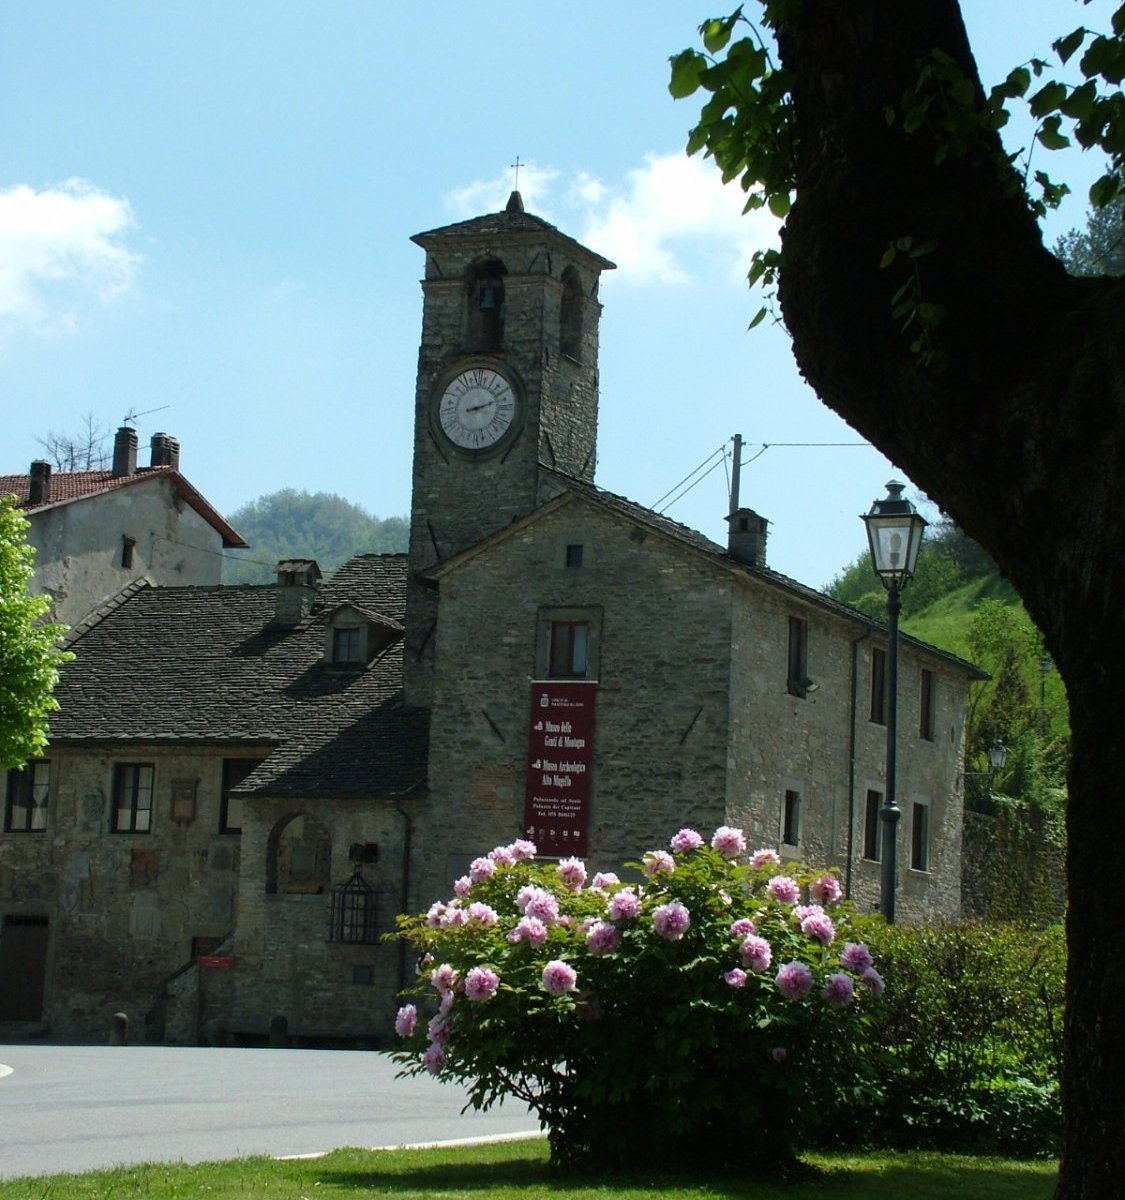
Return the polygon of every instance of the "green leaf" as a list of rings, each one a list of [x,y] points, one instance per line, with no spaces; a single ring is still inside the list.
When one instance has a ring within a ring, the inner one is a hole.
[[[686,49],[670,59],[672,73],[668,91],[676,99],[686,98],[698,90],[700,83],[700,77],[707,64],[703,55],[691,49]]]
[[[879,269],[888,267],[895,259],[897,252],[896,246],[892,243],[884,252],[878,264]]]
[[[779,192],[770,193],[768,200],[768,206],[770,211],[775,217],[783,218],[789,213],[791,205],[790,197],[787,193]]]
[[[706,50],[711,54],[716,54],[725,48],[730,38],[733,26],[733,18],[720,19],[714,18],[707,21],[699,28]]]
[[[1051,81],[1032,96],[1029,102],[1029,109],[1034,117],[1043,117],[1059,108],[1066,98],[1067,92],[1065,85],[1057,81]]]
[[[1037,140],[1046,148],[1050,150],[1058,150],[1070,146],[1070,139],[1058,131],[1061,118],[1055,115],[1046,119],[1037,134]]]
[[[1067,116],[1077,120],[1081,120],[1089,116],[1093,110],[1097,97],[1097,85],[1091,80],[1081,86],[1073,90],[1060,107],[1061,111]]]
[[[1089,189],[1089,198],[1092,206],[1096,208],[1102,208],[1111,203],[1122,190],[1122,182],[1119,175],[1107,173],[1099,178]]]
[[[1061,62],[1065,64],[1077,48],[1082,44],[1087,32],[1084,27],[1079,27],[1070,34],[1055,41],[1052,45]]]

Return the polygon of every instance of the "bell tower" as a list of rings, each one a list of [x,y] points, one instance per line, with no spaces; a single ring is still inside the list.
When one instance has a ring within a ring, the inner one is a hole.
[[[519,192],[512,192],[505,210],[415,235],[412,240],[424,250],[423,317],[416,390],[405,674],[406,702],[424,707],[429,704],[432,637],[437,611],[436,594],[419,574],[528,514],[551,494],[542,468],[591,483],[595,471],[598,397],[598,289],[601,272],[615,265],[525,210]]]

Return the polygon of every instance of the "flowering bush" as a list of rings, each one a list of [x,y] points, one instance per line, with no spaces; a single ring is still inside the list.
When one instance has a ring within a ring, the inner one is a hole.
[[[859,1089],[865,1055],[858,1050],[884,983],[860,934],[863,923],[840,898],[842,889],[830,873],[781,862],[775,851],[760,848],[748,857],[743,831],[723,826],[709,840],[687,828],[631,866],[635,882],[605,872],[589,877],[582,861],[536,862],[531,844],[519,841],[475,860],[448,900],[417,917],[399,918],[399,933],[419,951],[419,980],[394,1021],[407,1074],[425,1071],[466,1083],[472,1105],[482,1109],[509,1094],[531,1105],[549,1132],[554,1160],[683,1162],[782,1164],[829,1118],[838,1099]]]

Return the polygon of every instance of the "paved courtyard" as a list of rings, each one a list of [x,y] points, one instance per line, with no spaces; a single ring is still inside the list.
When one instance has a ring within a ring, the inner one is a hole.
[[[537,1132],[537,1121],[520,1105],[505,1105],[486,1113],[461,1114],[464,1092],[426,1077],[396,1080],[397,1066],[387,1056],[369,1051],[339,1051],[138,1046],[134,1047],[14,1043],[0,1046],[0,1177],[75,1171],[142,1161],[201,1161],[255,1154],[290,1155],[317,1153],[341,1146],[378,1147]]]

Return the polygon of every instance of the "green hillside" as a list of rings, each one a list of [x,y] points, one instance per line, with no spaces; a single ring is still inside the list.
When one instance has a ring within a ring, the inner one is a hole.
[[[1006,805],[1038,811],[1056,827],[1064,804],[1070,733],[1065,689],[1043,645],[1042,638],[1013,589],[984,550],[949,522],[935,526],[923,547],[915,576],[902,594],[902,631],[974,662],[990,674],[989,680],[971,685],[966,722],[966,802],[972,807],[993,811]],[[827,589],[830,595],[876,619],[886,620],[886,594],[872,570],[869,553],[863,552]],[[1001,771],[989,771],[989,749],[999,742],[1004,744],[1008,755]]]

